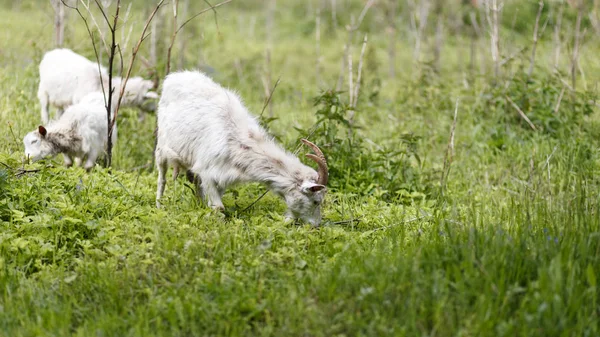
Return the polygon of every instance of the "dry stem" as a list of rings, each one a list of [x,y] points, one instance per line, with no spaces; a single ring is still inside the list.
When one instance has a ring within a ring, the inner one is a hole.
[[[320,41],[320,27],[321,15],[321,11],[319,6],[317,6],[315,20],[316,18],[315,29],[315,42],[316,64],[316,71],[315,73],[317,88],[320,84],[321,80],[320,76],[321,68],[321,64]]]
[[[519,107],[511,98],[506,95],[505,96],[505,97],[510,104],[516,109],[519,114],[528,124],[533,130],[537,130],[535,126],[531,121]]]
[[[338,81],[336,88],[337,92],[341,89],[344,79],[344,75],[345,65],[347,60],[350,47],[355,32],[360,26],[364,18],[368,12],[370,8],[375,4],[375,0],[368,0],[360,13],[358,21],[355,22],[353,17],[351,21],[351,25],[347,26],[346,28],[348,32],[348,36],[347,41],[344,47],[344,54],[342,58],[340,75]]]
[[[561,91],[557,100],[557,102],[555,106],[554,113],[555,114],[557,114],[559,110],[562,99],[566,88],[564,85]]]
[[[559,10],[554,28],[554,36],[553,40],[554,40],[555,51],[554,68],[558,70],[560,56],[561,46],[560,33],[563,14],[563,6],[561,3],[559,6]]]
[[[544,4],[543,0],[539,0],[539,6],[538,11],[536,17],[533,38],[532,54],[531,56],[530,63],[527,75],[527,79],[529,80],[531,76],[534,67],[535,61],[535,56],[538,39],[538,32],[539,22]]]
[[[147,37],[146,32],[150,23],[154,17],[157,12],[163,4],[165,0],[160,0],[147,20],[144,26],[141,36],[133,50],[126,76],[122,82],[119,95],[112,122],[109,129],[109,139],[111,138],[114,127],[114,125],[118,115],[119,109],[126,86],[132,71],[133,65],[140,47],[142,43],[145,39]]]
[[[492,6],[490,10],[490,5],[488,1],[486,1],[486,17],[489,25],[491,29],[490,31],[491,43],[491,55],[494,66],[494,75],[496,80],[498,80],[500,73],[500,67],[499,44],[499,24],[498,13],[499,11],[498,0],[491,0]]]
[[[441,186],[442,196],[444,193],[445,187],[450,170],[454,155],[454,146],[455,132],[457,121],[458,108],[459,104],[459,99],[457,99],[455,104],[455,108],[453,120],[448,144],[444,159],[444,165],[442,173],[441,182]]]
[[[575,34],[575,38],[571,65],[572,87],[576,89],[576,81],[579,53],[580,41],[581,35],[580,37],[581,22],[583,14],[583,0],[581,0],[579,3],[578,13],[576,21]]]
[[[211,5],[208,1],[205,1],[210,7],[202,10],[189,18],[177,27],[175,21],[173,28],[174,30],[168,50],[167,64],[166,71],[167,75],[170,71],[170,59],[171,61],[170,53],[176,38],[177,34],[191,21],[195,18],[208,11],[214,11],[215,15],[215,22],[217,22],[216,15],[216,8],[217,8],[230,2],[234,0],[225,0],[215,5]],[[175,2],[179,3],[177,2],[180,0],[174,0],[174,4],[175,10],[174,14],[176,14],[176,6]]]
[[[172,50],[178,30],[177,29],[177,24],[178,10],[179,0],[173,0],[172,4],[173,6],[173,19],[172,26],[173,24],[173,29],[169,46],[167,52],[166,73],[167,76],[170,72],[171,62],[171,58]]]
[[[360,84],[362,76],[362,71],[364,54],[366,49],[367,41],[368,39],[366,33],[363,40],[363,41],[358,67],[358,71],[356,83],[353,96],[354,99],[352,103],[351,101],[351,106],[354,110],[355,106],[356,108],[360,88]]]

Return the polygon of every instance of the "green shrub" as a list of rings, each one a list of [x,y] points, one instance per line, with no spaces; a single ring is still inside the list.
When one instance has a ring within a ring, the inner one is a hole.
[[[340,92],[329,90],[316,97],[313,102],[318,108],[316,113],[318,120],[316,124],[312,129],[312,139],[323,148],[329,158],[330,168],[330,184],[332,188],[360,195],[374,195],[388,201],[395,200],[408,202],[414,199],[422,199],[431,189],[430,183],[424,179],[421,169],[421,161],[418,152],[418,143],[419,137],[411,133],[400,134],[390,145],[383,147],[368,144],[360,133],[360,128],[351,117],[352,113],[351,108],[340,99]]]

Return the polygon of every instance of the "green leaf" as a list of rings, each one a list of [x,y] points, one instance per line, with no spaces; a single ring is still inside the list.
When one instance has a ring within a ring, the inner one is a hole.
[[[595,273],[593,268],[591,264],[588,264],[586,271],[587,280],[591,287],[596,287],[597,282]]]

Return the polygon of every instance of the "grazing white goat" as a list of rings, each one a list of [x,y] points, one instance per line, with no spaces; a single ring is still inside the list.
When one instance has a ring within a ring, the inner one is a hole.
[[[49,120],[49,104],[57,107],[56,118],[60,118],[63,111],[69,106],[77,103],[85,96],[90,93],[102,90],[103,83],[107,94],[108,92],[108,74],[105,68],[101,66],[102,82],[99,73],[98,64],[68,49],[55,49],[46,53],[39,65],[40,79],[38,91],[38,98],[40,102],[42,122],[46,124]],[[154,86],[152,81],[137,77],[133,77],[128,80],[122,103],[122,105],[141,105],[146,98],[159,98],[155,92],[150,91]],[[116,102],[120,90],[121,78],[115,77],[113,81],[114,92],[112,100]]]
[[[108,126],[103,93],[99,92],[94,92],[83,97],[80,102],[67,108],[60,118],[51,122],[45,127],[39,125],[38,130],[30,132],[24,137],[25,155],[35,161],[62,153],[64,158],[64,162],[67,167],[71,166],[74,158],[77,165],[81,165],[84,158],[88,157],[83,166],[88,171],[92,169],[99,154],[103,152],[108,139],[107,134]],[[116,124],[112,136],[113,145],[116,140]]]
[[[318,172],[302,163],[297,157],[287,152],[272,140],[258,122],[247,110],[238,96],[233,92],[224,88],[205,75],[199,72],[186,71],[169,74],[165,79],[162,93],[158,108],[158,122],[156,156],[156,163],[158,170],[157,207],[160,207],[160,202],[165,186],[165,175],[169,164],[175,168],[174,178],[180,169],[188,170],[199,178],[202,194],[211,208],[223,209],[222,196],[228,186],[238,182],[261,182],[284,199],[288,207],[286,218],[298,218],[317,226],[321,223],[321,215],[320,208],[325,195],[328,176],[327,163],[319,147],[306,140],[302,141],[317,153],[306,155],[318,164]]]

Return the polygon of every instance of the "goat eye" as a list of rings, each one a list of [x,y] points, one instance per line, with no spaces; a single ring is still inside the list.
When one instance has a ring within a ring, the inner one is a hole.
[[[39,140],[35,139],[31,141],[31,145],[32,144],[38,143],[36,142]]]
[[[316,207],[319,203],[318,201],[313,201],[313,203]]]

